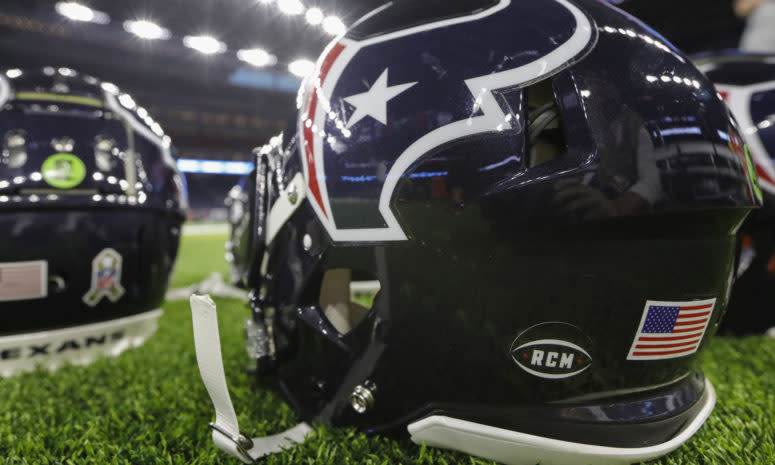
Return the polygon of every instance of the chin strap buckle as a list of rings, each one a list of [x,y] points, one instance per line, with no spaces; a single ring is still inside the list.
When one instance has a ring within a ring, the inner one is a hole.
[[[251,458],[249,451],[254,447],[254,442],[249,438],[247,438],[244,434],[240,433],[236,436],[231,435],[230,432],[216,423],[212,422],[208,425],[214,433],[219,433],[233,443],[239,453],[245,457],[250,458],[253,463],[257,462]]]
[[[303,422],[284,432],[274,435],[249,439],[239,432],[238,420],[229,393],[224,371],[218,327],[216,305],[209,296],[192,295],[190,299],[196,354],[200,373],[216,412],[216,419],[210,426],[214,443],[222,450],[238,458],[245,463],[254,463],[259,458],[270,454],[277,453],[294,445],[303,442],[312,431],[311,427]]]

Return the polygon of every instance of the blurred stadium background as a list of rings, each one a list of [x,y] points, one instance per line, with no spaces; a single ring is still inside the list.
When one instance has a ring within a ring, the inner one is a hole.
[[[193,0],[137,1],[81,0],[77,2],[49,0],[5,0],[0,3],[0,61],[2,68],[67,67],[113,82],[127,92],[159,122],[176,145],[180,168],[187,177],[191,208],[189,219],[225,221],[224,197],[240,176],[251,170],[250,149],[263,144],[285,128],[295,106],[296,93],[304,73],[333,36],[364,13],[383,3],[383,0]],[[687,53],[735,47],[744,24],[732,14],[731,0],[632,0],[613,2],[653,26]]]

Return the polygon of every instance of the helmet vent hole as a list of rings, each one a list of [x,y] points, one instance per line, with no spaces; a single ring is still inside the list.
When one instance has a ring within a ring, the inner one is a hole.
[[[545,80],[525,90],[525,98],[528,110],[527,115],[527,140],[528,168],[532,168],[554,160],[567,153],[567,143],[562,125],[560,114],[551,80]]]
[[[371,309],[375,298],[380,289],[380,282],[369,275],[345,268],[328,269],[323,276],[320,292],[319,304],[330,323],[342,334],[346,334],[353,330],[368,314]]]

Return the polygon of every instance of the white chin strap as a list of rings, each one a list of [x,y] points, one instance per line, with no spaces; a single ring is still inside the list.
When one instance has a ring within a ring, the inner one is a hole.
[[[217,447],[247,463],[254,463],[258,458],[271,454],[280,452],[284,449],[303,442],[312,429],[308,424],[303,422],[285,432],[275,435],[250,439],[240,433],[236,414],[228,390],[222,359],[217,317],[216,305],[209,296],[192,295],[190,299],[196,355],[201,376],[216,411],[216,421],[210,424],[213,440]]]

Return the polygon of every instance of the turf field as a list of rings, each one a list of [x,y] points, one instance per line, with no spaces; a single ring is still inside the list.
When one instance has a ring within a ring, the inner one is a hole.
[[[53,374],[41,371],[0,380],[0,464],[236,464],[240,462],[219,452],[211,443],[207,424],[214,416],[196,367],[189,310],[186,302],[167,303],[158,333],[142,347],[112,359],[102,359],[88,367],[66,367]],[[716,338],[704,356],[703,367],[717,389],[719,401],[709,421],[690,442],[671,455],[653,464],[775,464],[775,340],[755,337],[743,339]],[[455,453],[416,446],[407,440],[397,441],[381,437],[367,437],[349,430],[318,426],[316,435],[301,446],[266,460],[266,464],[486,464],[490,462]],[[243,432],[251,436],[278,432],[295,424],[294,415],[276,395],[257,391],[245,370],[248,361],[243,348],[242,324],[248,313],[242,302],[220,299],[218,303],[226,371]],[[226,271],[222,235],[184,237],[173,287],[199,282],[213,270]]]

